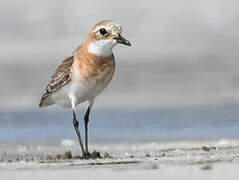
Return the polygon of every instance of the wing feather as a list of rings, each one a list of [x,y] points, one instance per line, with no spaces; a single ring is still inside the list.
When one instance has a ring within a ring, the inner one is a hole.
[[[42,96],[39,106],[42,107],[54,104],[54,102],[51,98],[51,94],[55,92],[70,81],[71,71],[71,67],[73,63],[73,56],[71,56],[62,61],[62,62],[57,68],[50,80],[49,83],[45,89]]]

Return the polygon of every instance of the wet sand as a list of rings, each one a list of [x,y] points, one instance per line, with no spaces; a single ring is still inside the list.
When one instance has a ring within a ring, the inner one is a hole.
[[[239,140],[222,139],[217,141],[199,142],[178,141],[176,142],[153,142],[131,143],[113,143],[93,144],[90,148],[100,150],[102,158],[96,159],[83,160],[78,158],[79,147],[73,141],[65,140],[58,144],[41,144],[13,145],[5,146],[5,151],[2,144],[0,156],[1,156],[0,171],[1,179],[27,179],[31,178],[38,179],[206,179],[238,179],[239,175]],[[70,151],[71,156],[68,155]]]

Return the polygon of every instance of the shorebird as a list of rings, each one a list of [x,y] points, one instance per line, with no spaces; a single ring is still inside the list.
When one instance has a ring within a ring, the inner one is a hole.
[[[73,113],[73,123],[82,152],[83,157],[86,158],[91,156],[88,150],[88,127],[89,117],[95,98],[104,90],[111,80],[114,74],[115,68],[115,59],[112,51],[113,47],[119,43],[127,46],[131,46],[130,42],[121,35],[122,29],[120,25],[111,21],[104,20],[96,24],[91,31],[86,41],[79,46],[73,53],[73,55],[63,60],[51,77],[49,83],[43,93],[39,106],[42,107],[57,104],[65,108],[71,108]],[[88,107],[84,116],[85,134],[85,147],[84,147],[79,128],[79,123],[76,117],[76,106],[84,101],[88,101]]]

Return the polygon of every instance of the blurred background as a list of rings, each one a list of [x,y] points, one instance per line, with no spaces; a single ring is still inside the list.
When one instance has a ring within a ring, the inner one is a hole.
[[[52,73],[64,57],[71,55],[75,48],[85,40],[94,24],[103,19],[113,20],[120,23],[123,29],[123,34],[132,44],[131,48],[118,45],[114,50],[117,63],[117,68],[115,76],[109,87],[96,99],[90,125],[90,135],[92,140],[102,141],[109,140],[164,140],[226,138],[238,138],[239,118],[239,63],[238,59],[239,55],[238,47],[239,43],[239,2],[235,0],[179,0],[141,0],[120,1],[104,0],[100,1],[62,0],[43,0],[39,1],[25,0],[0,0],[0,80],[1,84],[0,93],[0,141],[5,142],[14,141],[18,142],[32,140],[36,141],[55,140],[67,138],[71,139],[75,138],[71,117],[71,111],[54,106],[43,109],[38,109],[38,103]],[[80,105],[78,117],[82,119],[86,106]]]

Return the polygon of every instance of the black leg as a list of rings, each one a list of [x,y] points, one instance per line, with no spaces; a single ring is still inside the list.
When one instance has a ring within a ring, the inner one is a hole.
[[[88,147],[88,127],[89,117],[90,111],[90,107],[88,107],[87,112],[86,112],[84,117],[85,127],[85,149],[87,154],[89,154]]]
[[[79,122],[77,121],[76,116],[74,110],[73,111],[73,123],[76,133],[78,137],[79,142],[82,150],[82,155],[85,156],[85,153],[82,140],[81,137],[81,136],[78,126],[79,126]]]

